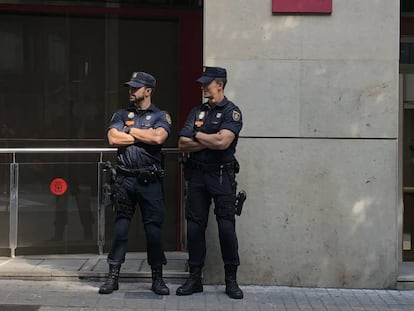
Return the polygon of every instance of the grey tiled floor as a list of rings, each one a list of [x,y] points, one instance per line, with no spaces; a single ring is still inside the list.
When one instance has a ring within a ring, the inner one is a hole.
[[[245,296],[243,300],[232,300],[226,296],[222,285],[204,287],[204,292],[182,297],[176,296],[175,291],[179,285],[167,283],[171,291],[171,296],[157,296],[150,291],[150,283],[140,282],[124,282],[120,284],[120,290],[108,295],[98,295],[97,289],[101,283],[89,281],[35,281],[13,280],[0,280],[0,310],[37,310],[41,311],[64,310],[178,310],[245,310],[258,311],[273,310],[296,311],[308,310],[317,311],[342,311],[346,310],[373,311],[408,311],[414,310],[414,291],[410,290],[401,291],[393,290],[364,290],[317,288],[297,288],[278,286],[242,286]]]
[[[186,276],[186,253],[167,253],[168,263],[165,271],[166,281],[172,293],[168,296],[157,296],[151,292],[149,280],[150,270],[146,262],[145,254],[139,253],[128,254],[122,272],[123,277],[121,281],[119,290],[110,295],[99,295],[97,291],[101,282],[96,278],[105,277],[107,270],[106,257],[93,254],[79,255],[25,256],[13,258],[0,257],[0,311],[57,311],[64,310],[75,311],[100,310],[104,311],[115,310],[206,310],[299,311],[414,311],[414,290],[380,290],[358,289],[304,288],[278,286],[241,286],[245,295],[244,300],[232,300],[225,294],[223,285],[205,286],[203,293],[198,293],[191,296],[180,297],[175,295],[175,290]],[[408,263],[401,266],[399,280],[407,283],[400,288],[409,288],[414,282],[414,264]]]

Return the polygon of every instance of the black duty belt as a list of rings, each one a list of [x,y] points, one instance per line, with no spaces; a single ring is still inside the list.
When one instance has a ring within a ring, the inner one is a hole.
[[[117,173],[124,176],[131,177],[136,177],[141,185],[145,185],[152,184],[158,182],[160,182],[163,177],[164,177],[165,171],[156,167],[157,166],[152,166],[154,167],[150,167],[139,169],[128,169],[120,167],[117,167]]]
[[[224,169],[228,169],[237,170],[238,172],[239,167],[238,162],[235,160],[230,162],[220,163],[207,163],[195,160],[188,158],[187,163],[184,165],[188,165],[189,168],[202,170],[205,171],[220,171]]]
[[[134,176],[138,176],[143,173],[154,173],[157,175],[161,175],[163,171],[164,170],[159,169],[156,167],[149,167],[137,169],[129,169],[121,167],[118,166],[116,169],[117,173],[121,174],[121,175],[133,177]]]

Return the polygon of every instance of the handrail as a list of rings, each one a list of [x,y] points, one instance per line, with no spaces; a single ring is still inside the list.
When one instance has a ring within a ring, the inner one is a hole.
[[[118,148],[0,148],[0,153],[56,153],[71,152],[76,153],[86,153],[109,152],[116,152]],[[162,151],[167,152],[177,152],[180,150],[177,148],[163,148]]]
[[[58,148],[0,148],[0,154],[13,154],[13,163],[16,163],[16,154],[21,153],[100,153],[101,161],[103,157],[103,153],[110,152],[116,152],[118,148],[68,148],[60,147],[62,148],[56,147]],[[179,148],[162,148],[163,153],[179,153]]]
[[[12,163],[10,163],[10,178],[9,229],[9,246],[11,253],[11,258],[15,257],[15,251],[17,247],[18,225],[18,214],[19,202],[18,198],[19,188],[19,163],[16,162],[16,154],[29,153],[98,153],[99,157],[98,168],[103,163],[103,153],[112,152],[116,152],[118,148],[68,148],[62,147],[60,148],[0,148],[0,154],[12,154]],[[100,191],[98,191],[98,242],[99,254],[103,254],[105,221],[105,206],[103,206]],[[162,153],[179,154],[179,148],[162,148]],[[98,169],[98,174],[97,178],[98,186],[99,187],[101,180],[100,170]]]

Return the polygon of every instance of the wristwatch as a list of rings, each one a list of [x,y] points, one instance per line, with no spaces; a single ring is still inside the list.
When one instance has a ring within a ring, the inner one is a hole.
[[[131,128],[132,127],[128,126],[124,128],[124,132],[128,134],[130,134]]]

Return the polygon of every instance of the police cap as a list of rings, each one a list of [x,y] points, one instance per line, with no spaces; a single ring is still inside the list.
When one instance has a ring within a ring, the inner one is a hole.
[[[204,67],[204,70],[202,76],[198,79],[196,80],[198,83],[205,84],[209,83],[215,79],[218,78],[222,78],[226,79],[227,78],[227,74],[226,69],[219,67]]]
[[[130,81],[124,83],[125,86],[128,86],[137,88],[144,87],[155,88],[156,84],[156,79],[150,74],[143,72],[134,72],[131,77]]]

